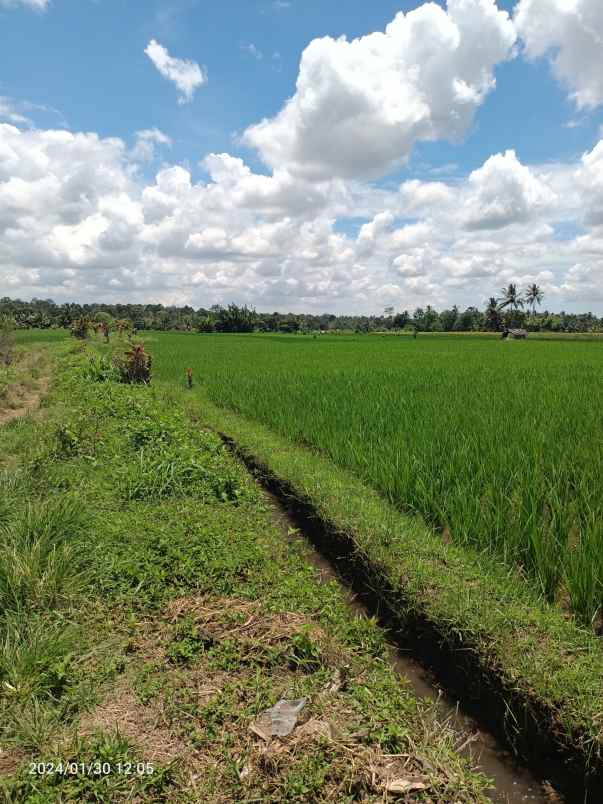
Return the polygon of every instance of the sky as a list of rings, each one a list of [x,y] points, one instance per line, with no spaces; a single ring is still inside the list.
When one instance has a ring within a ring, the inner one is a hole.
[[[185,0],[0,0],[0,296],[51,298],[56,301],[155,302],[203,307],[234,302],[265,310],[377,314],[385,308],[482,306],[506,284],[540,284],[549,310],[603,312],[603,3],[599,0],[445,0],[434,2],[378,0],[224,0],[220,3]]]

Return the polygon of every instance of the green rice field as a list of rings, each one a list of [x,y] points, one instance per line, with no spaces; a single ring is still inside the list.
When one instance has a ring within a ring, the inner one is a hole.
[[[319,451],[340,466],[352,471],[402,510],[420,516],[443,533],[443,537],[493,554],[517,569],[549,599],[571,609],[582,622],[599,622],[603,596],[602,412],[603,342],[556,339],[507,342],[489,336],[427,336],[423,337],[208,335],[165,333],[144,336],[154,360],[154,377],[170,384],[184,384],[185,369],[192,366],[196,392],[251,419],[258,420],[289,439]]]

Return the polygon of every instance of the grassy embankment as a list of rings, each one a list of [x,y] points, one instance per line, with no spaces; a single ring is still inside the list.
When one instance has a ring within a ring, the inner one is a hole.
[[[417,519],[409,518],[384,502],[373,489],[323,458],[287,441],[259,424],[219,408],[206,399],[201,402],[191,397],[191,412],[234,440],[238,453],[312,521],[327,554],[350,556],[353,571],[361,576],[364,587],[374,590],[410,648],[439,665],[443,676],[471,708],[504,736],[527,761],[543,766],[562,784],[566,769],[576,800],[582,800],[582,783],[590,793],[584,800],[598,802],[602,789],[603,646],[591,630],[579,626],[527,586],[522,578],[484,555],[446,542]]]
[[[458,544],[495,555],[524,574],[528,583],[584,623],[603,629],[603,463],[600,456],[603,439],[603,342],[529,340],[525,342],[506,342],[484,336],[375,337],[201,336],[166,333],[148,337],[158,379],[180,384],[185,366],[191,366],[206,395],[218,404],[264,424],[294,443],[312,448],[354,474],[405,513],[416,514]]]
[[[292,800],[380,800],[394,781],[418,800],[439,802],[484,800],[485,780],[471,772],[455,751],[456,735],[437,719],[435,706],[416,699],[388,666],[383,635],[373,622],[351,616],[335,583],[320,585],[299,544],[288,545],[268,504],[245,470],[224,449],[217,436],[184,417],[181,393],[101,382],[78,347],[66,343],[53,346],[59,368],[43,410],[0,429],[0,787],[6,801],[173,801]],[[308,697],[301,724],[289,738],[267,742],[249,730],[257,715],[281,697]],[[76,774],[30,774],[30,762],[78,762]],[[90,772],[78,763],[93,763]]]

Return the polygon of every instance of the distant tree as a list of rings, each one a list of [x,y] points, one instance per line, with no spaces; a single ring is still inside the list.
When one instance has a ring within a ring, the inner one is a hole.
[[[515,311],[524,306],[524,300],[519,292],[516,284],[511,283],[506,287],[501,290],[502,297],[499,301],[499,309],[501,310],[510,307]]]
[[[485,312],[484,323],[486,330],[493,331],[499,331],[502,327],[502,317],[499,309],[499,305],[495,297],[490,297],[488,305]]]
[[[447,332],[454,330],[455,326],[457,322],[459,311],[456,305],[451,309],[442,311],[439,317],[442,330]]]
[[[496,307],[500,318],[509,328],[517,327],[558,332],[595,332],[603,330],[603,320],[591,313],[536,312],[542,291],[536,295],[528,289],[526,298],[522,299],[515,286],[511,286],[514,290],[504,289],[503,298],[484,312],[472,308],[460,313],[456,307],[439,313],[430,307],[416,309],[413,319],[407,311],[388,317],[381,315],[371,316],[295,313],[258,313],[245,307],[241,308],[231,305],[227,308],[217,305],[210,308],[166,307],[160,304],[83,304],[70,303],[56,304],[52,299],[34,299],[27,301],[6,297],[0,298],[0,318],[7,315],[14,320],[16,329],[59,327],[70,329],[75,322],[87,319],[98,325],[110,319],[113,331],[117,321],[123,331],[129,330],[133,321],[136,330],[191,330],[213,331],[216,326],[222,331],[245,332],[256,330],[267,332],[361,331],[366,332],[417,325],[421,330],[467,331],[493,328],[497,325]],[[527,303],[530,315],[526,316],[521,310],[522,303]]]
[[[510,307],[510,312],[507,312],[504,317],[504,325],[508,328],[512,328],[523,327],[525,323],[525,315],[519,309],[524,307],[525,301],[518,289],[516,284],[510,283],[507,287],[502,289],[502,297],[499,303],[499,311]]]
[[[215,329],[219,332],[237,332],[241,333],[250,332],[254,330],[257,317],[255,311],[244,306],[240,308],[231,303],[227,308],[219,308],[215,324]]]
[[[404,329],[410,320],[410,316],[407,310],[396,314],[393,319],[392,324],[395,329]],[[368,320],[365,325],[368,327]]]
[[[433,331],[439,329],[439,316],[435,309],[431,305],[427,305],[424,312],[423,321],[423,328],[427,331]]]
[[[525,294],[525,302],[534,315],[536,307],[540,305],[544,297],[544,293],[537,284],[534,283],[529,285]]]
[[[455,328],[456,331],[478,331],[482,329],[483,325],[483,315],[475,306],[470,306],[460,313],[459,314]]]
[[[422,307],[417,307],[414,312],[412,321],[414,329],[419,331],[424,329],[425,312]]]
[[[201,333],[208,333],[215,332],[215,323],[213,318],[209,314],[204,316],[200,316],[197,318],[196,325],[197,331]]]

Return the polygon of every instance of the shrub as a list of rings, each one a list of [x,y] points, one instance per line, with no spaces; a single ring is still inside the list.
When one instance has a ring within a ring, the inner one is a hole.
[[[121,373],[115,363],[106,356],[92,357],[84,370],[84,375],[87,380],[91,382],[98,382],[119,381],[121,377]]]
[[[125,353],[124,358],[115,358],[113,362],[115,367],[118,371],[121,382],[129,384],[150,384],[151,376],[152,356],[145,352],[143,343],[134,345]]]
[[[15,328],[13,319],[7,316],[2,316],[0,319],[0,360],[7,369],[12,364],[14,357],[15,338],[14,333]]]
[[[74,320],[71,325],[71,335],[76,338],[82,340],[86,339],[88,337],[88,333],[91,326],[89,319],[83,316]]]

